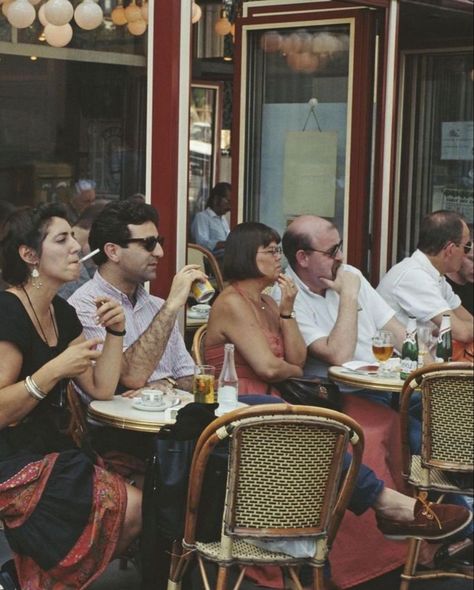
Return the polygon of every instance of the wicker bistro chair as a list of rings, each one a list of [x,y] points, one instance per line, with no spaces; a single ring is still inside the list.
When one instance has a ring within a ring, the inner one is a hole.
[[[197,365],[204,364],[204,343],[207,331],[207,323],[199,327],[195,333],[193,337],[191,352],[193,359]]]
[[[473,364],[465,362],[453,362],[425,366],[411,373],[405,382],[401,393],[400,412],[403,459],[403,476],[412,487],[416,495],[420,492],[436,491],[441,493],[440,502],[446,492],[473,496],[472,480],[474,451],[473,403],[474,379]],[[401,590],[408,590],[411,580],[445,577],[455,577],[471,579],[469,575],[460,572],[433,570],[420,572],[416,571],[418,556],[421,540],[413,538],[410,542],[407,558],[402,576]],[[421,455],[411,455],[409,446],[408,429],[408,414],[410,399],[415,389],[421,387],[423,411],[422,420],[422,440]],[[470,486],[461,488],[455,484],[449,472],[466,473],[470,481]]]
[[[296,590],[302,590],[297,571],[297,567],[307,562],[313,569],[313,589],[323,588],[323,567],[354,486],[363,451],[363,434],[359,425],[346,415],[322,408],[281,404],[269,404],[236,410],[213,421],[204,431],[198,441],[194,454],[190,473],[184,538],[180,549],[176,543],[169,576],[168,590],[179,590],[186,568],[193,556],[197,556],[200,571],[206,590],[210,587],[204,563],[208,561],[218,565],[216,590],[227,590],[230,565],[240,565],[241,570],[233,590],[240,588],[247,566],[268,564],[278,566],[286,570]],[[204,475],[209,455],[219,441],[230,436],[229,461],[225,504],[220,542],[206,543],[195,540]],[[312,538],[317,542],[313,557],[296,558],[280,552],[269,551],[248,543],[246,539],[263,540]],[[341,484],[341,476],[343,456],[349,444],[352,448],[352,461]]]
[[[222,291],[224,287],[224,283],[220,267],[214,255],[207,249],[197,244],[192,243],[188,243],[187,248],[187,260],[188,264],[198,264],[203,267],[206,273],[208,273],[211,282],[218,292]]]

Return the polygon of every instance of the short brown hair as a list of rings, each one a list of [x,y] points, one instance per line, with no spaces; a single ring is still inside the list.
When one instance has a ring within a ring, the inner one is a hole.
[[[280,237],[277,231],[267,225],[257,222],[245,222],[235,226],[226,239],[223,262],[223,274],[225,279],[229,281],[234,281],[252,278],[257,278],[263,276],[259,270],[256,261],[256,255],[259,247],[266,247],[272,242],[280,243]]]

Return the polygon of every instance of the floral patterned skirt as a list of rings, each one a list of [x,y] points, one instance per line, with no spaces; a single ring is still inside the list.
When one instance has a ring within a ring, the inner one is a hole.
[[[4,469],[0,484],[0,516],[4,522],[7,539],[15,555],[15,562],[22,590],[79,590],[87,587],[104,571],[114,554],[124,520],[127,500],[125,484],[120,476],[113,474],[94,464],[88,456],[75,449],[59,453],[52,453],[40,458],[34,456],[30,462],[21,457],[20,470],[6,477],[9,469]]]

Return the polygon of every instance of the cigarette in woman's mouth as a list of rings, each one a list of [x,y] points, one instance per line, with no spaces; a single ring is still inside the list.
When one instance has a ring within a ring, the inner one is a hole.
[[[79,260],[79,263],[82,263],[93,257],[95,255],[100,252],[100,248],[97,248],[86,255]]]

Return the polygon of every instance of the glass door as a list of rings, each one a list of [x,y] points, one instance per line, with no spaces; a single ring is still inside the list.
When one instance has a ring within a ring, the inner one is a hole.
[[[239,206],[239,220],[259,220],[283,232],[290,221],[301,214],[315,214],[332,220],[338,227],[344,240],[346,260],[364,270],[368,270],[370,203],[372,187],[371,169],[375,52],[375,10],[357,9],[298,11],[293,5],[287,5],[288,13],[268,14],[266,23],[252,16],[243,19],[240,94],[240,130],[238,174]]]

